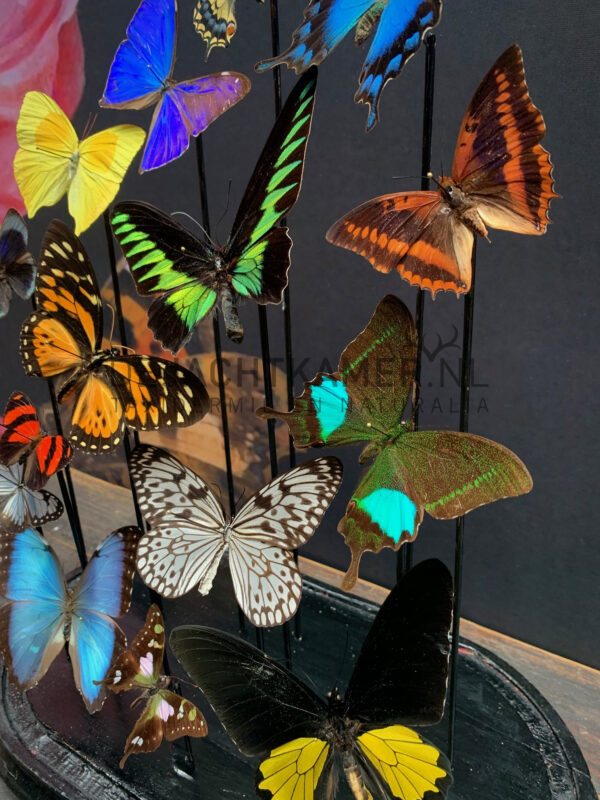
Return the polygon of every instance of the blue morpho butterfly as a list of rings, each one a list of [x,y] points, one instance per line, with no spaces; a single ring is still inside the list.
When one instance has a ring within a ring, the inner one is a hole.
[[[175,56],[177,17],[177,0],[142,0],[127,29],[127,39],[121,42],[113,60],[100,106],[124,109],[142,109],[156,104],[139,172],[160,167],[182,155],[189,147],[189,137],[198,135],[231,106],[243,98],[251,88],[250,80],[238,72],[222,72],[178,83],[172,78]]]
[[[43,677],[63,646],[67,644],[76,684],[90,714],[102,707],[107,691],[106,687],[94,684],[104,678],[115,656],[126,647],[125,636],[113,618],[126,614],[130,604],[137,546],[142,531],[135,527],[125,527],[111,533],[94,553],[74,588],[68,589],[62,568],[52,548],[37,532],[30,528],[15,535],[0,531],[0,549],[3,554],[0,571],[0,595],[7,601],[0,610],[0,644],[10,678],[21,691],[31,688]]]
[[[409,59],[418,49],[425,33],[440,22],[443,0],[312,0],[305,9],[303,24],[296,29],[289,48],[276,57],[259,62],[254,68],[259,72],[283,63],[299,75],[312,65],[319,65],[354,27],[355,43],[360,46],[376,30],[359,78],[359,87],[355,95],[355,102],[368,104],[370,108],[366,127],[369,131],[379,119],[379,100],[385,84],[400,73]]]

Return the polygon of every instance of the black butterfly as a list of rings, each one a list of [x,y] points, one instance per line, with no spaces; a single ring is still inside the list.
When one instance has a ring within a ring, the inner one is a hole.
[[[111,219],[112,228],[130,267],[138,292],[143,295],[158,295],[149,309],[149,327],[163,347],[175,353],[188,341],[197,323],[219,303],[224,317],[228,338],[240,343],[244,333],[236,307],[239,297],[252,297],[258,304],[279,303],[286,285],[292,242],[285,227],[277,227],[279,222],[293,207],[300,192],[306,147],[310,131],[318,71],[314,67],[298,81],[276,121],[242,199],[228,242],[222,249],[207,239],[201,240],[158,209],[145,203],[126,202],[115,205]]]
[[[303,682],[260,651],[232,635],[207,627],[185,626],[173,630],[170,639],[172,650],[195,682],[200,686],[233,741],[245,755],[262,758],[257,773],[257,795],[276,800],[331,800],[337,793],[336,765],[340,763],[356,800],[384,799],[442,800],[452,783],[449,761],[434,746],[406,725],[430,725],[439,722],[443,713],[446,691],[453,592],[451,575],[439,560],[428,560],[415,567],[397,584],[379,610],[361,650],[344,696],[334,689],[326,703]]]
[[[0,228],[0,318],[8,313],[13,292],[23,299],[29,299],[34,292],[36,271],[34,258],[27,248],[28,233],[24,220],[16,210],[11,208],[7,212]]]

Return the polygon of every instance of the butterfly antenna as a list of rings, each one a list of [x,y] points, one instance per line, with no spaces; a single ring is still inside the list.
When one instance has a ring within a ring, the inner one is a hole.
[[[243,488],[238,499],[234,502],[234,507],[235,509],[239,508],[240,504],[245,496],[246,490],[247,489]]]
[[[82,139],[88,137],[94,126],[96,122],[97,117],[97,113],[93,114],[90,112],[82,135]]]
[[[116,317],[116,308],[110,303],[106,304],[111,311],[111,324],[109,337],[109,341],[112,346],[112,340],[113,336]]]
[[[208,242],[214,244],[212,239],[204,228],[199,221],[185,211],[174,211],[170,216],[180,215],[184,216],[198,227],[202,232]]]
[[[216,228],[218,231],[218,228],[228,212],[229,208],[232,180],[230,179],[228,183],[228,188],[226,205],[224,210],[221,216],[218,220],[216,224]]]

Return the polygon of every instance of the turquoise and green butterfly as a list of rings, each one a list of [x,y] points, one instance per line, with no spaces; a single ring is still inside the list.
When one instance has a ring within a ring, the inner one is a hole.
[[[417,334],[410,312],[398,298],[388,295],[379,304],[367,327],[343,351],[336,374],[320,373],[305,385],[303,394],[295,400],[293,409],[285,414],[266,407],[255,412],[262,418],[279,418],[286,421],[297,447],[334,446],[368,441],[359,458],[360,464],[375,459],[353,494],[338,528],[352,553],[352,562],[342,584],[349,591],[357,581],[360,558],[365,551],[379,552],[385,546],[398,551],[403,542],[414,541],[425,510],[436,519],[454,519],[481,505],[503,498],[528,493],[533,486],[530,474],[519,458],[506,447],[476,435],[452,431],[416,431],[402,417],[414,381],[417,347]]]
[[[129,264],[138,292],[143,295],[157,295],[149,309],[149,327],[163,347],[175,353],[189,340],[197,323],[219,303],[224,317],[228,337],[237,343],[243,339],[243,329],[237,311],[238,298],[250,297],[260,304],[279,303],[286,285],[292,242],[285,227],[278,227],[279,222],[294,206],[300,191],[306,149],[311,125],[318,71],[314,67],[298,81],[276,121],[251,178],[237,213],[231,234],[224,247],[219,247],[207,238],[198,238],[161,211],[147,204],[136,202],[119,203],[114,208],[111,220],[113,231]]]

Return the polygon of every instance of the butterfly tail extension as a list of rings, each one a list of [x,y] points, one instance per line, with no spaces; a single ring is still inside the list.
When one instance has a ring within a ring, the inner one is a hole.
[[[382,92],[387,82],[399,75],[408,61],[418,50],[425,34],[440,22],[443,0],[389,0],[380,13],[379,24],[359,78],[359,87],[355,95],[355,102],[368,104],[369,108],[366,128],[367,132],[379,121],[379,104]],[[369,25],[373,26],[374,22],[363,17],[366,36],[370,33]]]
[[[227,336],[230,340],[237,344],[241,343],[244,337],[244,330],[240,320],[233,292],[227,287],[221,290],[220,297],[221,310],[222,310]]]

